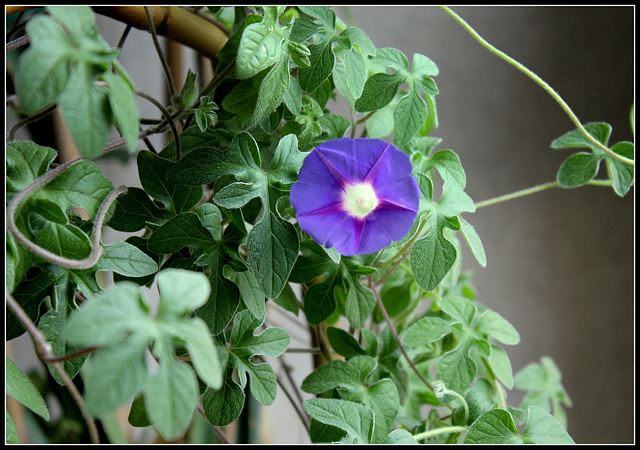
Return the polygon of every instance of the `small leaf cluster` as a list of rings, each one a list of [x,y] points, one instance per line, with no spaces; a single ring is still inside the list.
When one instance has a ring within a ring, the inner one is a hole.
[[[634,180],[634,167],[624,163],[604,151],[592,141],[587,139],[579,130],[573,130],[556,139],[551,143],[551,147],[555,149],[576,148],[588,148],[591,152],[581,152],[573,154],[563,162],[557,175],[557,181],[562,188],[572,188],[584,185],[595,178],[599,170],[601,161],[605,159],[608,177],[616,194],[622,197],[629,191]],[[604,146],[607,146],[613,128],[609,124],[602,122],[586,123],[584,128],[595,140]],[[634,143],[622,140],[611,147],[611,151],[626,158],[634,160]]]
[[[63,360],[62,367],[71,377],[82,376],[84,398],[91,414],[101,417],[130,402],[128,422],[135,427],[153,426],[164,439],[177,439],[187,431],[197,410],[216,428],[237,421],[250,399],[270,406],[280,394],[278,376],[267,358],[284,358],[291,341],[290,331],[270,323],[273,308],[304,321],[318,346],[314,368],[296,388],[313,396],[297,407],[310,418],[309,435],[313,443],[569,443],[563,406],[570,406],[558,369],[548,357],[514,375],[505,346],[518,344],[520,336],[507,319],[478,302],[469,274],[460,269],[463,238],[480,266],[488,264],[484,246],[467,216],[477,208],[466,190],[466,174],[456,152],[437,148],[442,140],[432,135],[438,124],[436,104],[438,65],[422,54],[407,56],[398,49],[375,46],[363,30],[345,25],[330,7],[312,5],[293,7],[267,6],[208,7],[206,12],[228,27],[230,36],[214,63],[214,73],[222,74],[211,89],[197,90],[197,74],[189,72],[182,90],[171,99],[169,120],[184,120],[185,128],[162,149],[140,149],[130,162],[136,164],[139,184],[129,187],[108,209],[105,225],[128,236],[110,245],[100,244],[101,256],[94,266],[81,270],[61,267],[29,249],[7,231],[6,273],[7,290],[43,334],[56,356],[76,355]],[[31,44],[21,55],[15,76],[20,110],[32,114],[57,104],[84,158],[45,183],[37,184],[52,168],[58,152],[30,141],[13,141],[6,146],[6,202],[38,184],[18,205],[13,218],[21,234],[37,246],[68,259],[84,259],[92,250],[91,234],[99,211],[114,186],[91,160],[102,152],[111,124],[119,130],[131,151],[137,147],[141,121],[133,100],[134,84],[100,35],[89,7],[49,7],[26,24]],[[419,211],[408,235],[376,253],[346,257],[313,241],[299,227],[288,197],[305,158],[315,146],[333,138],[355,137],[360,130],[363,136],[388,139],[409,156],[420,191]],[[552,148],[587,147],[593,152],[573,155],[561,167],[557,182],[564,188],[589,183],[604,158],[616,193],[624,196],[632,184],[634,172],[574,131],[554,141]],[[49,414],[23,378],[8,361],[11,395],[45,418]],[[611,127],[601,123],[585,125],[591,135],[606,146]],[[23,334],[25,324],[9,312],[6,323],[8,340]],[[529,392],[518,408],[507,406],[505,387]],[[341,98],[351,107],[349,119],[331,112],[332,102]],[[633,143],[617,143],[611,150],[626,157],[633,157]],[[99,272],[112,271],[115,284],[107,289],[99,281]],[[155,285],[160,294],[157,305],[147,300],[144,292]]]
[[[120,50],[111,48],[100,36],[93,13],[88,6],[70,8],[62,6],[46,6],[49,15],[38,15],[28,22],[26,30],[30,38],[30,47],[20,56],[16,76],[16,90],[20,100],[20,105],[25,113],[33,113],[57,104],[80,153],[88,159],[96,158],[105,146],[112,124],[118,129],[130,150],[134,151],[138,140],[139,117],[134,98],[134,83],[117,59]]]
[[[162,435],[169,439],[180,436],[191,421],[199,394],[199,387],[194,371],[207,386],[218,390],[222,383],[222,373],[212,338],[204,321],[190,316],[194,309],[206,302],[210,291],[209,283],[202,273],[178,269],[168,269],[158,273],[157,280],[160,300],[156,314],[151,314],[150,306],[136,284],[124,281],[97,295],[70,315],[62,334],[65,341],[80,346],[98,348],[88,360],[84,368],[85,398],[89,411],[95,415],[109,412],[131,398],[142,395],[146,413],[150,421]],[[185,347],[190,357],[192,366],[176,357],[176,349]],[[145,359],[148,351],[157,365],[155,373]]]

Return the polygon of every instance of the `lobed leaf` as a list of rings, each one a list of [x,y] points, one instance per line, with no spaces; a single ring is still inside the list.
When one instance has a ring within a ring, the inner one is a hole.
[[[373,435],[374,417],[372,410],[360,404],[343,400],[335,399],[315,398],[304,401],[303,405],[304,409],[308,412],[311,417],[323,423],[334,426],[346,431],[350,443],[359,444],[366,444],[370,443]]]
[[[29,379],[13,361],[7,355],[5,368],[6,372],[6,393],[38,415],[47,421],[50,421],[50,415],[46,404],[41,395]]]

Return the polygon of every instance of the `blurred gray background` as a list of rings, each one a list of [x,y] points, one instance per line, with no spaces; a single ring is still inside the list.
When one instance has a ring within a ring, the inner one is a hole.
[[[544,355],[552,357],[564,376],[562,381],[574,404],[568,411],[568,431],[577,443],[629,443],[634,441],[634,188],[622,199],[609,188],[588,186],[570,190],[555,189],[484,208],[464,217],[475,227],[483,242],[488,259],[487,268],[481,268],[463,244],[464,269],[472,271],[478,300],[510,321],[520,333],[521,343],[507,349],[515,373]],[[440,126],[432,134],[444,139],[439,148],[450,148],[458,154],[467,175],[467,193],[477,202],[554,180],[560,164],[576,150],[551,150],[548,144],[574,127],[558,105],[530,79],[489,52],[439,8],[428,6],[354,6],[334,8],[345,23],[363,28],[377,47],[394,47],[403,51],[411,61],[414,52],[430,57],[439,67],[437,104]],[[613,128],[610,144],[633,139],[628,115],[634,99],[634,7],[453,7],[482,37],[541,76],[564,98],[582,122],[607,121]],[[157,98],[163,98],[164,78],[148,33],[133,29],[126,43],[120,59],[140,89]],[[308,438],[286,398],[279,394],[275,404],[264,410],[260,436],[264,443],[308,443]],[[125,166],[113,159],[99,162],[113,184],[139,185],[135,165]],[[124,25],[97,15],[102,34],[111,46],[116,46]],[[296,346],[309,345],[293,316],[276,312],[273,325],[283,326],[300,339]],[[310,370],[310,359],[308,355],[286,354],[286,361],[300,381]],[[27,370],[31,341],[20,338],[27,349],[13,350],[16,363]],[[157,111],[147,101],[138,101],[142,117],[158,117]],[[194,56],[185,49],[184,66],[197,70]],[[509,390],[510,404],[518,405],[523,392]],[[107,243],[121,237],[107,228]],[[155,137],[154,144],[161,148],[164,140]],[[600,177],[606,176],[603,163]]]

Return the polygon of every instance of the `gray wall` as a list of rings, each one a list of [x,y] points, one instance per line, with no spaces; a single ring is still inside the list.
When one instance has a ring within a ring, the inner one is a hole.
[[[571,190],[556,189],[477,210],[465,216],[482,238],[488,258],[487,268],[481,268],[467,251],[465,267],[472,272],[478,300],[507,318],[521,334],[521,344],[507,349],[515,373],[544,354],[552,357],[563,373],[563,383],[574,404],[568,411],[568,430],[577,443],[633,442],[634,348],[634,207],[633,190],[622,199],[607,188],[589,186]],[[444,139],[440,147],[457,151],[467,175],[467,193],[477,202],[554,180],[562,161],[575,151],[549,149],[550,141],[574,128],[559,106],[534,82],[483,48],[439,8],[424,6],[390,7],[351,7],[354,24],[367,32],[377,47],[397,47],[411,59],[413,53],[423,53],[439,65],[437,102],[440,126],[433,134]],[[614,127],[610,143],[632,139],[628,112],[634,99],[634,12],[632,7],[453,7],[482,37],[541,76],[564,98],[582,122],[605,121]],[[508,393],[519,401],[520,390]],[[350,16],[339,10],[345,21]]]

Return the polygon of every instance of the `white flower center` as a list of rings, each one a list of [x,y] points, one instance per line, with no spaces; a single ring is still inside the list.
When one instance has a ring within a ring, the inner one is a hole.
[[[343,200],[343,206],[348,213],[357,218],[364,218],[378,206],[379,201],[372,186],[367,183],[346,185]]]

